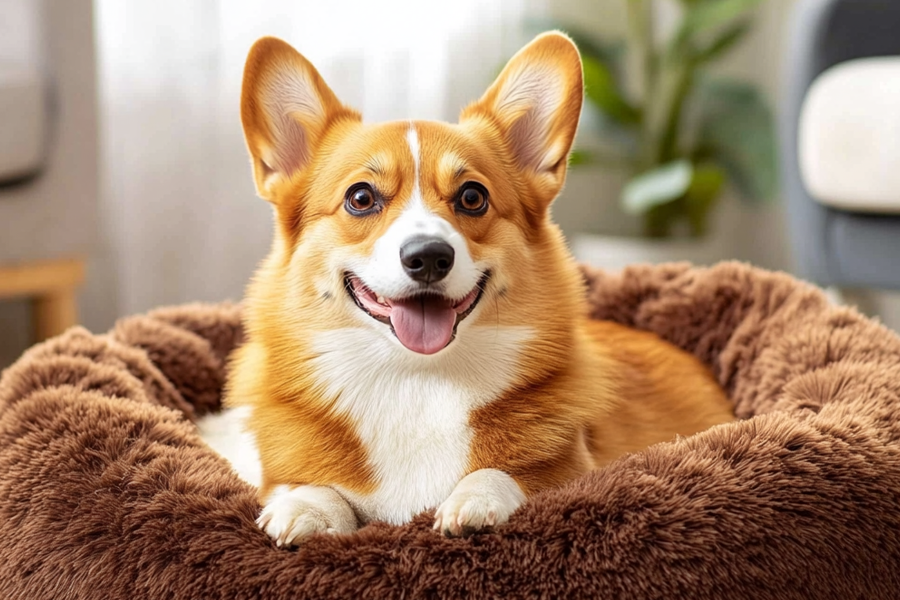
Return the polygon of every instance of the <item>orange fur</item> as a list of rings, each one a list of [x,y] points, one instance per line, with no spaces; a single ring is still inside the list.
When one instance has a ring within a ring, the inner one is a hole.
[[[486,94],[463,112],[460,124],[425,122],[364,125],[357,113],[341,105],[312,66],[285,43],[268,37],[254,45],[246,66],[241,112],[258,192],[275,206],[277,224],[273,248],[248,289],[245,315],[247,342],[233,358],[227,403],[254,407],[248,426],[257,437],[263,469],[263,499],[278,484],[339,486],[364,495],[380,484],[352,419],[334,409],[337,400],[310,365],[318,353],[310,341],[319,333],[357,325],[358,309],[345,295],[342,267],[355,257],[366,256],[407,204],[414,186],[416,167],[405,137],[412,125],[420,143],[419,181],[423,203],[463,236],[474,261],[490,261],[492,276],[471,326],[528,327],[535,332],[517,359],[514,380],[500,396],[468,414],[473,435],[468,458],[469,471],[490,467],[510,474],[527,494],[559,484],[632,451],[732,419],[730,403],[704,366],[696,359],[650,334],[587,319],[583,282],[558,228],[549,219],[549,206],[565,182],[566,161],[580,113],[582,89],[580,62],[573,44],[561,34],[544,35],[517,55]],[[380,214],[362,219],[343,211],[343,192],[360,180],[371,182],[388,201]],[[478,181],[490,191],[490,210],[480,218],[455,213],[449,200],[464,181]],[[307,102],[319,103],[307,114],[271,115],[272,107],[291,85],[309,85]],[[519,93],[521,87],[550,89],[537,99],[547,106],[528,105]],[[378,361],[359,347],[359,361]]]
[[[677,435],[686,436],[734,419],[727,397],[704,365],[694,357],[670,345],[651,333],[633,330],[615,323],[583,319],[579,321],[568,362],[555,376],[509,394],[475,413],[471,419],[478,436],[473,446],[471,470],[490,467],[504,470],[513,476],[528,493],[559,484],[587,471],[604,465],[627,453],[635,452],[654,444],[672,440]]]

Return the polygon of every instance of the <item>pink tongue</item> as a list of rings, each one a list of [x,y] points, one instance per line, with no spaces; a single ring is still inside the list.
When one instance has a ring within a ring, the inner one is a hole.
[[[396,335],[403,345],[413,351],[426,355],[433,354],[446,347],[452,338],[457,312],[442,298],[426,296],[403,301],[391,302],[390,320]]]

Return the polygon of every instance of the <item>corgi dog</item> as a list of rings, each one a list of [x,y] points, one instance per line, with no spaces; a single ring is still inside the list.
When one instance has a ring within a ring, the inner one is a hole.
[[[249,51],[242,88],[241,117],[257,192],[275,208],[274,245],[248,287],[244,310],[246,340],[232,357],[224,404],[238,411],[259,462],[260,526],[280,546],[296,545],[317,532],[347,533],[374,519],[400,525],[424,510],[435,509],[434,529],[452,537],[502,525],[527,498],[650,445],[734,419],[728,398],[701,361],[651,334],[588,318],[584,280],[549,212],[562,187],[583,100],[582,66],[576,46],[562,33],[541,35],[516,54],[482,97],[463,110],[458,123],[409,121],[369,124],[337,98],[313,66],[285,41],[263,37]]]

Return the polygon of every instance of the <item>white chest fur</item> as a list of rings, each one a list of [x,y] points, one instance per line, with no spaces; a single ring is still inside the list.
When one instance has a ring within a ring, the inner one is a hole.
[[[469,424],[469,413],[501,395],[514,380],[519,350],[532,334],[524,327],[471,327],[460,332],[459,338],[438,354],[430,356],[414,354],[382,333],[366,327],[341,329],[318,334],[314,339],[314,347],[318,355],[314,362],[317,379],[323,383],[329,396],[336,398],[335,410],[352,417],[378,480],[378,487],[372,494],[361,495],[339,490],[364,520],[382,520],[397,524],[405,522],[422,510],[436,506],[446,499],[466,471],[473,434]]]

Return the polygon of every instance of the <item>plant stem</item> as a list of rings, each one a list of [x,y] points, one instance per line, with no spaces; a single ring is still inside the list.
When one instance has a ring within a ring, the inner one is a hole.
[[[651,147],[653,138],[650,128],[652,121],[652,108],[653,100],[656,94],[656,83],[658,63],[654,47],[654,26],[652,10],[652,0],[625,0],[627,9],[629,46],[635,54],[635,64],[639,72],[641,105],[643,105],[643,113],[641,127],[641,144],[643,148],[641,155],[639,170],[649,168],[652,164],[647,149]]]
[[[642,147],[643,169],[649,169],[671,161],[677,158],[683,109],[692,86],[697,64],[681,45],[671,43],[666,45],[665,49],[654,55],[652,94],[644,97],[644,118],[642,124]],[[636,0],[626,0],[631,8]]]
[[[677,154],[682,115],[685,103],[692,86],[695,67],[690,61],[686,60],[675,68],[672,77],[670,92],[671,96],[667,96],[668,104],[663,125],[656,152],[657,160],[661,163],[665,163],[675,159]]]
[[[643,236],[650,238],[668,238],[671,234],[671,224],[677,217],[677,210],[671,205],[663,205],[653,207],[643,214]]]
[[[654,26],[652,10],[652,0],[626,0],[628,19],[628,33],[632,47],[636,54],[636,61],[640,68],[641,94],[645,102],[652,96],[656,73],[656,59],[654,49]]]

